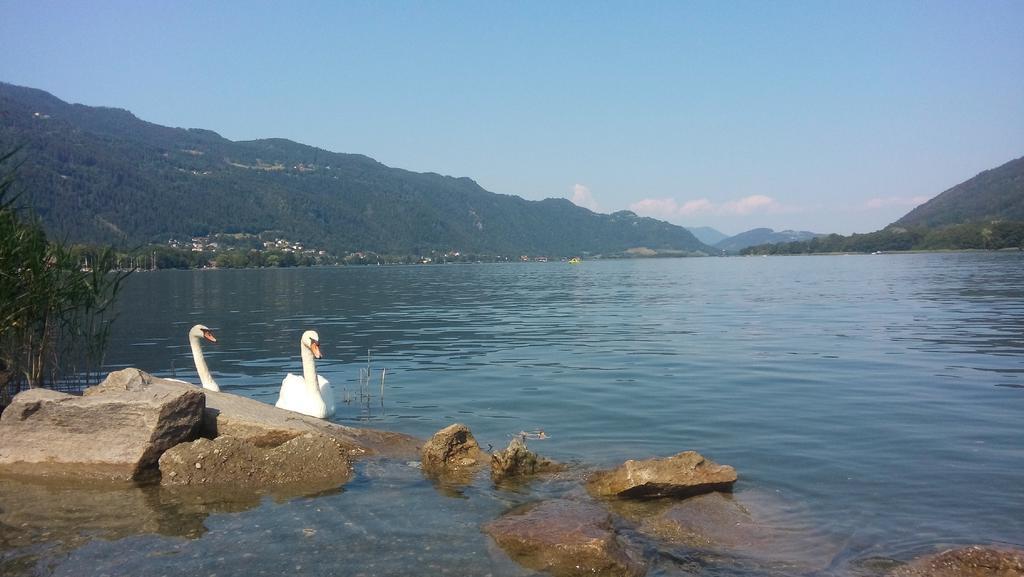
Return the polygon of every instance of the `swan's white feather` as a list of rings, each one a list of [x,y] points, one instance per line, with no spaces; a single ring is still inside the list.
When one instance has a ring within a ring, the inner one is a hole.
[[[335,406],[332,388],[328,380],[317,374],[320,395],[320,399],[308,393],[302,376],[290,373],[282,381],[279,399],[276,403],[276,407],[319,418],[324,418],[332,416],[335,410]]]

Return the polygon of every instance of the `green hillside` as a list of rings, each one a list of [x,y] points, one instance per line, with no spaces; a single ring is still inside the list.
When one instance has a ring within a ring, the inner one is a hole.
[[[980,174],[951,188],[916,208],[894,223],[879,231],[848,236],[830,235],[803,241],[778,244],[762,244],[744,249],[741,254],[793,254],[927,250],[949,250],[970,249],[991,250],[1013,248],[1024,248],[1024,156]]]
[[[170,128],[142,121],[125,110],[69,104],[43,91],[0,83],[0,151],[20,147],[19,184],[51,233],[72,241],[141,244],[220,233],[260,233],[268,231],[340,254],[362,250],[391,254],[419,254],[436,250],[518,255],[620,254],[641,247],[670,255],[712,252],[684,228],[624,211],[609,215],[597,214],[562,199],[535,201],[488,192],[470,179],[393,169],[363,155],[335,153],[283,139],[232,142],[209,130]]]
[[[965,223],[999,220],[1024,221],[1024,156],[984,172],[942,193],[916,208],[894,223],[895,226],[906,227],[922,226],[932,228]]]

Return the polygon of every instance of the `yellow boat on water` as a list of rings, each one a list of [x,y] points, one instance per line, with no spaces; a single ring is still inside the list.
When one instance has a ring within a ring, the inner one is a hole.
[[[578,257],[574,257],[570,259],[569,259],[568,263],[571,264],[579,264],[583,261]]]

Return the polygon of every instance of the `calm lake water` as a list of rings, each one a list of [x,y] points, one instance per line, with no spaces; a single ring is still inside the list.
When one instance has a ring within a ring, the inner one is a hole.
[[[530,443],[541,454],[586,468],[692,449],[738,470],[737,493],[767,495],[783,504],[783,520],[810,528],[834,545],[818,575],[864,574],[875,559],[906,559],[946,544],[1024,544],[1024,258],[1018,253],[588,261],[576,267],[561,263],[158,272],[133,275],[125,286],[107,368],[134,366],[155,374],[196,381],[186,340],[187,329],[200,321],[214,329],[220,342],[205,346],[208,363],[222,389],[274,404],[283,375],[301,371],[297,340],[304,329],[318,329],[325,356],[317,370],[333,383],[339,403],[334,422],[406,432],[424,438],[454,421],[469,424],[483,447],[503,448],[517,432],[543,430],[550,438]],[[142,494],[145,521],[120,525],[64,512],[71,519],[35,520],[30,509],[3,521],[9,527],[21,519],[35,533],[23,542],[6,536],[5,571],[63,575],[275,575],[531,575],[505,557],[478,528],[515,503],[576,490],[556,481],[513,492],[494,489],[485,478],[457,494],[436,490],[410,463],[376,462],[360,465],[355,480],[336,494],[171,512]],[[766,575],[774,570],[733,564],[695,568],[671,556],[655,555],[649,575]],[[359,369],[367,367],[369,350],[372,399],[343,404],[343,396],[359,390]],[[57,535],[43,536],[47,523],[69,525]],[[379,373],[387,368],[384,397],[380,400]]]

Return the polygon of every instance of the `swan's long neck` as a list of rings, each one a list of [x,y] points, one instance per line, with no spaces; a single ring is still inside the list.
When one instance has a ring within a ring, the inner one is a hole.
[[[191,348],[194,361],[202,386],[209,389],[219,389],[210,372],[205,361],[202,351],[199,337],[192,337],[190,341]]]
[[[301,349],[301,354],[304,382],[309,392],[314,393],[319,397],[319,386],[316,371],[314,355],[310,349],[304,345],[300,347]]]

